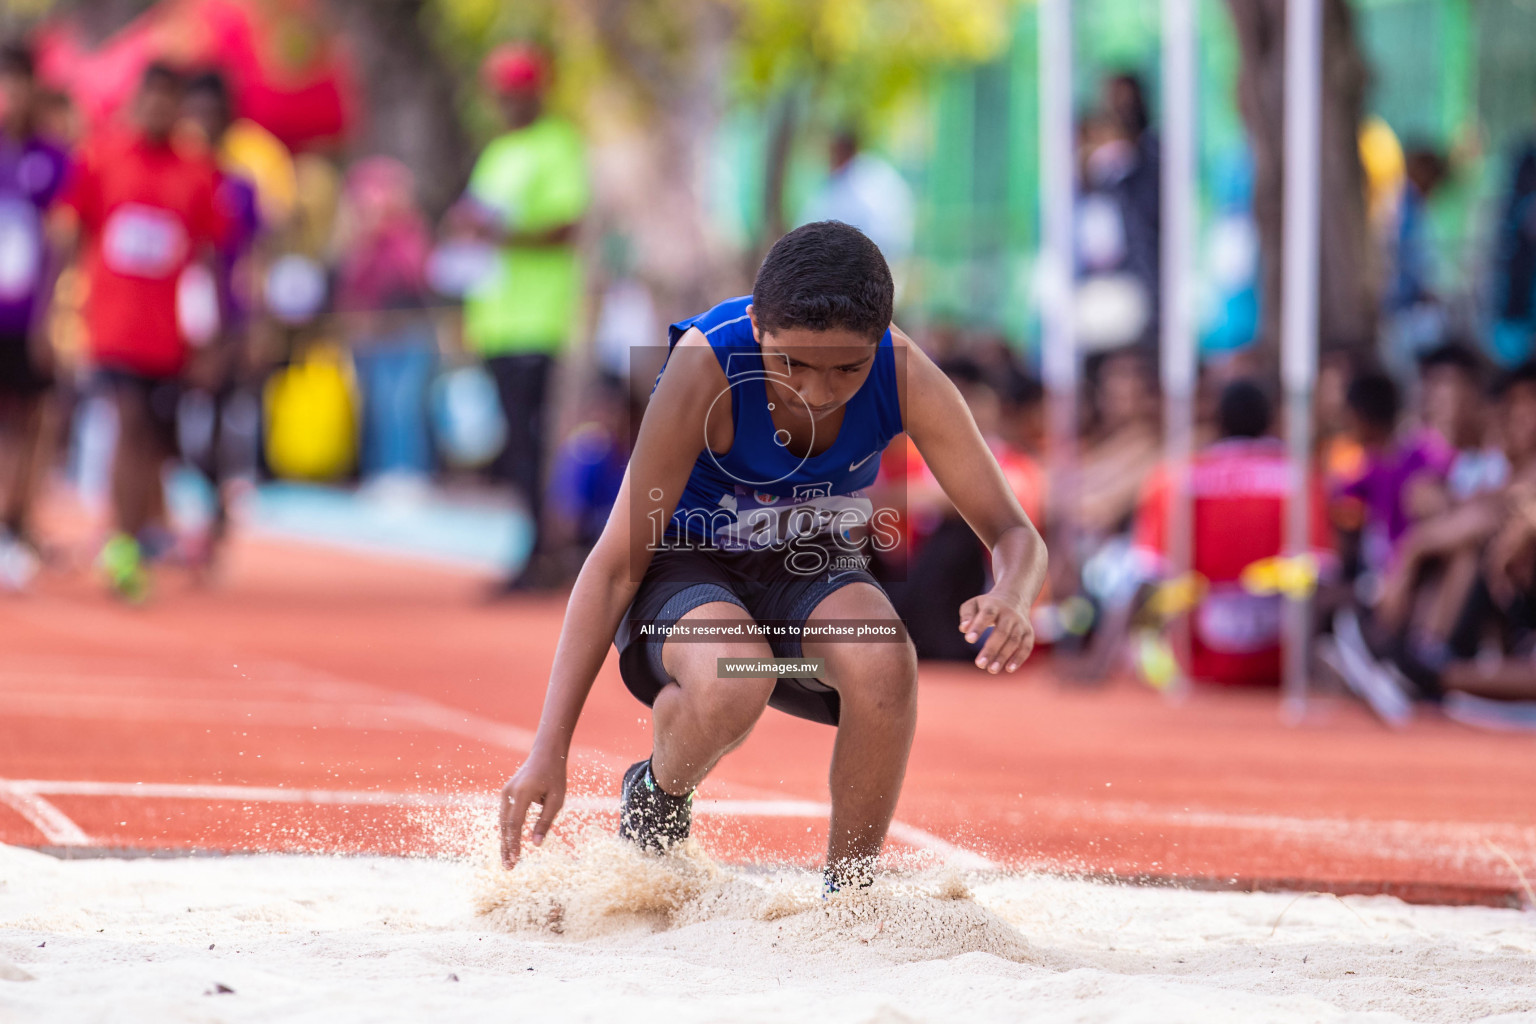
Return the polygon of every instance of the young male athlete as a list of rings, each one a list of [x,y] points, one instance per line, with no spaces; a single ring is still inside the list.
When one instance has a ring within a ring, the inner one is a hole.
[[[144,598],[149,583],[144,542],[162,507],[161,469],[177,448],[176,413],[191,349],[178,316],[178,283],[189,264],[206,257],[225,231],[216,200],[217,172],[212,162],[199,154],[187,154],[174,145],[173,132],[181,113],[184,77],[169,65],[153,64],[146,69],[133,102],[131,125],[107,130],[88,144],[66,187],[63,202],[75,212],[88,286],[85,310],[91,360],[100,385],[107,389],[117,409],[118,431],[111,486],[115,533],[103,548],[100,564],[114,593],[132,601]]]
[[[993,673],[1016,670],[1034,646],[1028,610],[1045,580],[1046,552],[956,390],[929,358],[892,325],[892,278],[875,243],[845,223],[821,221],[795,230],[776,242],[759,270],[752,296],[733,299],[670,328],[671,351],[657,381],[614,513],[572,589],[535,743],[527,760],[502,790],[502,862],[515,864],[529,805],[542,805],[530,841],[542,843],[563,803],[572,733],[612,638],[626,687],[653,710],[653,752],[624,776],[621,835],[657,851],[688,836],[692,793],[722,756],[742,743],[767,706],[838,728],[830,775],[832,807],[826,881],[828,889],[868,883],[897,801],[915,728],[917,667],[911,643],[814,636],[830,624],[893,624],[897,614],[857,554],[891,534],[886,510],[875,510],[861,492],[874,481],[881,452],[901,432],[908,432],[950,498],[992,553],[993,587],[957,608],[958,629],[982,645],[975,664]],[[815,659],[823,666],[814,678],[774,670],[725,674],[718,658],[764,659]]]
[[[38,566],[31,530],[30,515],[41,464],[47,393],[52,385],[51,344],[46,329],[56,262],[50,251],[45,228],[46,213],[63,184],[67,163],[64,152],[42,136],[37,124],[37,93],[32,52],[18,45],[0,47],[0,590],[22,588]]]

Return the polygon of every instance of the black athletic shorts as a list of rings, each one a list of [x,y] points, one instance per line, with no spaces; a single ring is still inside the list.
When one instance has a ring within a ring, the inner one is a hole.
[[[0,395],[30,397],[46,391],[52,385],[52,378],[37,368],[33,359],[29,340],[26,335],[0,332]]]
[[[95,370],[94,383],[104,393],[114,397],[124,392],[141,402],[146,411],[154,438],[167,455],[179,453],[178,424],[179,407],[185,388],[179,377],[151,377],[133,371],[112,367],[102,367]]]
[[[664,549],[656,553],[615,636],[622,678],[630,692],[649,707],[664,687],[673,681],[662,666],[663,638],[639,635],[640,625],[672,626],[691,610],[712,602],[727,602],[743,608],[759,623],[791,624],[802,628],[813,610],[829,595],[854,582],[881,586],[865,568],[849,567],[847,557],[834,561],[841,553],[829,548],[827,568],[810,576],[792,572],[782,551],[728,551],[712,548]],[[835,690],[816,679],[779,678],[768,705],[797,717],[834,726],[839,721],[840,699]],[[800,638],[767,637],[776,658],[802,657]]]

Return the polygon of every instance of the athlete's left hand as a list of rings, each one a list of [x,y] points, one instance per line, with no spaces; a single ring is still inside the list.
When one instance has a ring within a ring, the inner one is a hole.
[[[961,606],[959,627],[968,642],[975,643],[990,626],[992,632],[975,662],[978,667],[995,674],[1001,670],[1013,672],[1031,655],[1035,640],[1034,630],[1027,609],[1017,598],[993,592],[970,599]]]

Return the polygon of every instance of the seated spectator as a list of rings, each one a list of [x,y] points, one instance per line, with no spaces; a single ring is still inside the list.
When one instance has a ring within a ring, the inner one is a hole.
[[[1363,470],[1358,478],[1341,489],[1344,497],[1358,499],[1364,507],[1361,542],[1361,568],[1379,577],[1392,566],[1396,547],[1412,521],[1407,495],[1425,479],[1443,481],[1456,455],[1450,444],[1432,429],[1418,430],[1404,440],[1397,437],[1401,402],[1396,384],[1384,373],[1368,372],[1355,375],[1346,394],[1349,430],[1364,452]]]
[[[1197,454],[1188,470],[1192,501],[1192,570],[1205,580],[1206,590],[1192,614],[1190,656],[1186,671],[1193,681],[1227,685],[1278,685],[1281,671],[1281,596],[1251,593],[1241,583],[1245,569],[1283,553],[1286,509],[1292,490],[1291,470],[1283,443],[1269,435],[1272,407],[1262,388],[1252,380],[1240,379],[1229,383],[1220,394],[1217,416],[1220,438]],[[1134,526],[1135,551],[1159,576],[1167,577],[1173,479],[1167,466],[1152,475],[1141,500]],[[1329,528],[1320,486],[1313,484],[1313,553],[1322,563],[1331,561]]]
[[[1125,530],[1136,507],[1138,494],[1161,457],[1159,406],[1149,363],[1141,354],[1127,351],[1108,354],[1098,368],[1090,428],[1085,437],[1079,464],[1078,495],[1078,525],[1084,532],[1083,542],[1091,549],[1107,537]]]
[[[1346,616],[1334,626],[1342,650],[1353,659],[1353,676],[1387,681],[1399,689],[1403,697],[1438,698],[1450,689],[1486,696],[1536,698],[1536,623],[1533,578],[1536,533],[1530,528],[1536,508],[1536,366],[1533,362],[1508,373],[1496,389],[1495,418],[1510,471],[1506,485],[1474,495],[1442,513],[1418,523],[1405,533],[1394,568],[1373,617],[1362,626]]]
[[[1426,353],[1420,361],[1424,426],[1451,452],[1444,474],[1425,471],[1406,481],[1403,502],[1410,525],[1399,541],[1395,557],[1384,578],[1376,611],[1378,620],[1389,632],[1402,633],[1414,611],[1416,643],[1443,643],[1453,626],[1477,575],[1477,552],[1501,515],[1502,499],[1487,503],[1476,499],[1501,491],[1509,475],[1509,458],[1503,449],[1486,445],[1488,434],[1479,357],[1467,347],[1452,342]]]
[[[1439,435],[1455,452],[1441,487],[1423,487],[1409,496],[1410,513],[1415,520],[1430,516],[1480,494],[1500,489],[1508,479],[1509,465],[1505,454],[1489,435],[1483,361],[1477,352],[1464,343],[1453,341],[1427,351],[1419,360],[1421,400],[1425,426]]]
[[[906,623],[920,658],[970,661],[983,643],[969,644],[957,629],[950,608],[991,587],[988,552],[946,496],[915,446],[905,454],[905,495],[892,494],[889,484],[877,504],[897,507],[905,503],[905,549],[894,562],[905,567],[905,578],[890,579],[886,584],[895,608]],[[1003,440],[1002,401],[976,362],[959,357],[940,364],[965,399],[980,430],[1025,512],[1038,524],[1043,504],[1044,476],[1035,459]]]

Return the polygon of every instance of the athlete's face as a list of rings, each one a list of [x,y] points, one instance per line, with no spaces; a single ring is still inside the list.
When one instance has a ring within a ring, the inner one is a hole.
[[[784,401],[784,410],[789,418],[822,420],[847,403],[865,382],[871,370],[878,345],[866,336],[845,330],[788,329],[769,333],[760,329],[753,316],[754,333],[762,352],[771,392]]]
[[[32,79],[24,74],[11,71],[0,72],[0,115],[11,125],[23,125],[30,114],[34,98]]]
[[[152,139],[161,140],[169,137],[179,115],[181,98],[179,89],[169,84],[151,81],[142,86],[137,97],[135,112],[139,128]]]

